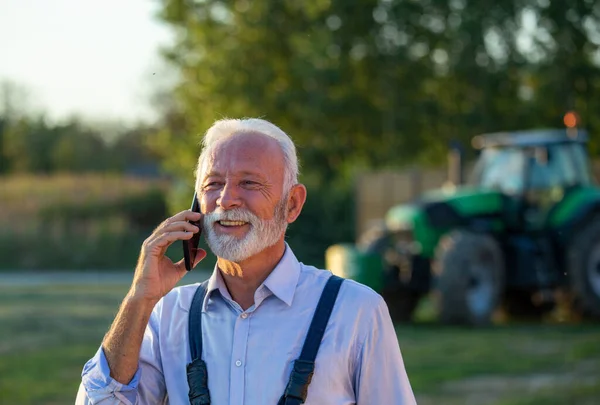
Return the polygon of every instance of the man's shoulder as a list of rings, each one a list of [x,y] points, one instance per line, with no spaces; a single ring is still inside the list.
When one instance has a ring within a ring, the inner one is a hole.
[[[371,288],[354,280],[348,279],[344,279],[336,301],[340,301],[345,307],[356,307],[364,309],[374,309],[382,303],[383,299],[380,295]],[[324,270],[302,264],[302,279],[305,288],[314,288],[322,290],[327,281],[333,274],[328,270]]]

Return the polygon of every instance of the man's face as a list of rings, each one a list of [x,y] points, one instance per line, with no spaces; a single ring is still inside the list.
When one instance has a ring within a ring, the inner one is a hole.
[[[287,196],[283,196],[284,164],[283,153],[275,140],[257,134],[250,133],[239,135],[218,143],[207,160],[200,185],[199,199],[204,217],[204,234],[210,248],[218,257],[235,262],[240,262],[275,244],[282,239],[287,225]]]

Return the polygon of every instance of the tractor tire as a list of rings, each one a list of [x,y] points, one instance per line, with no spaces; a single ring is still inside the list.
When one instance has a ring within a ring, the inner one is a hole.
[[[581,316],[596,319],[600,319],[600,217],[596,217],[575,237],[568,250],[568,268],[571,290],[574,296],[574,310]]]
[[[395,286],[386,286],[381,294],[388,307],[392,321],[395,323],[410,323],[413,319],[413,315],[423,295],[423,294],[410,289],[399,283]]]
[[[455,230],[442,237],[436,250],[433,266],[434,275],[436,279],[436,290],[434,294],[439,321],[446,324],[458,324],[480,326],[492,323],[493,316],[500,305],[504,288],[505,271],[503,253],[497,241],[490,235],[473,233],[465,230]]]
[[[368,230],[360,239],[358,245],[365,253],[374,253],[381,256],[384,262],[384,273],[382,274],[384,287],[380,293],[387,305],[392,319],[394,323],[407,323],[412,321],[413,314],[420,300],[424,294],[411,289],[400,280],[399,268],[385,260],[385,253],[387,249],[393,248],[391,236],[385,228],[381,226]]]

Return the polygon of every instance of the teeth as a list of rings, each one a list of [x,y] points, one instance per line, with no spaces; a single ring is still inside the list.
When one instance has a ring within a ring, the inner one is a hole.
[[[227,221],[223,220],[218,222],[224,226],[241,226],[245,224],[245,222],[241,221]]]

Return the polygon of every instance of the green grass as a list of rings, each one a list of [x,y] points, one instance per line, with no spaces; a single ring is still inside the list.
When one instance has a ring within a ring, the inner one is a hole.
[[[482,329],[455,328],[424,324],[398,327],[397,331],[407,370],[419,404],[465,404],[477,394],[479,399],[468,403],[503,405],[571,404],[592,404],[600,394],[600,325],[531,325],[505,326]],[[127,287],[122,285],[90,286],[0,287],[0,404],[42,405],[71,404],[75,398],[83,365],[96,351],[116,312]],[[535,384],[535,377],[546,376],[546,383]]]
[[[407,370],[415,393],[424,397],[425,403],[464,404],[466,398],[487,384],[492,388],[485,395],[496,397],[496,402],[484,402],[491,404],[537,404],[539,400],[551,395],[556,404],[570,404],[566,397],[557,397],[547,390],[552,386],[552,381],[573,378],[567,387],[584,398],[594,398],[594,388],[589,388],[584,380],[578,381],[578,377],[584,377],[587,370],[581,366],[591,362],[599,365],[591,368],[590,375],[600,382],[600,325],[520,325],[492,327],[484,329],[454,328],[435,325],[398,326],[397,331]],[[539,392],[528,392],[539,388]],[[510,402],[497,402],[503,400]]]
[[[81,370],[85,361],[94,354],[116,311],[120,301],[126,290],[126,286],[76,286],[54,287],[0,288],[0,382],[0,404],[64,404],[73,403],[78,387]]]
[[[509,326],[478,330],[433,326],[420,327],[416,326],[398,328],[398,336],[405,358],[406,366],[410,373],[413,386],[416,390],[424,390],[447,381],[460,379],[480,375],[516,375],[548,370],[556,372],[566,372],[583,360],[592,357],[600,358],[600,328],[588,326],[537,326]]]

